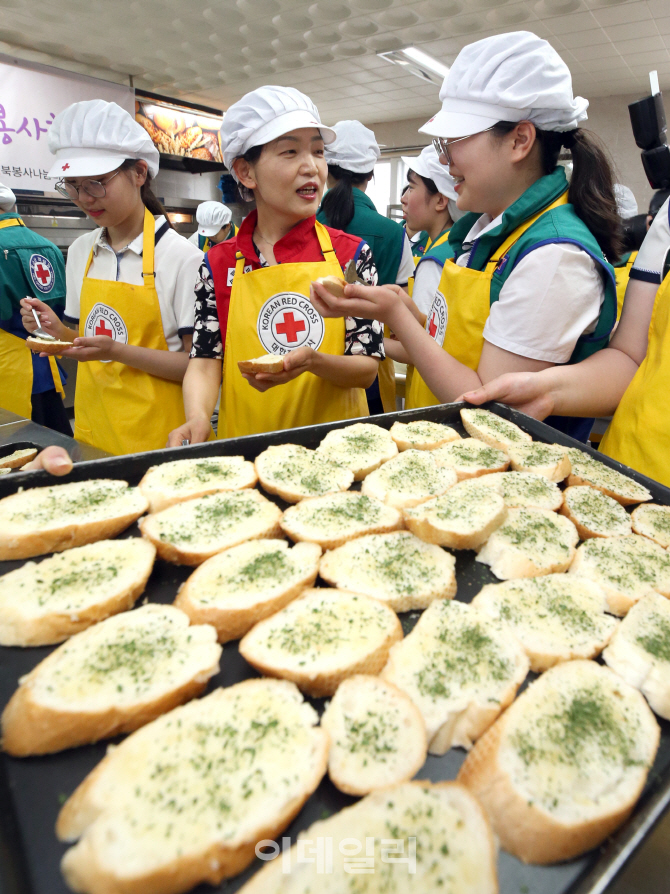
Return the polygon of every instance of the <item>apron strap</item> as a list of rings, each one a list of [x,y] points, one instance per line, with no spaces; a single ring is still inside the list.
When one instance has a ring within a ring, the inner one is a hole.
[[[155,238],[155,221],[153,216],[145,206],[143,237],[143,271],[144,287],[155,288],[155,265],[154,260]]]
[[[487,263],[485,270],[487,274],[492,274],[498,266],[512,246],[520,239],[524,232],[544,214],[560,206],[568,203],[568,192],[567,190],[552,203],[531,217],[514,230],[498,249]]]
[[[15,227],[17,226],[24,227],[26,226],[20,218],[17,218],[4,221],[0,221],[0,229],[11,227]]]
[[[326,261],[337,260],[332,244],[330,236],[325,226],[324,226],[317,220],[315,223],[316,232],[322,252]],[[333,254],[333,258],[328,257],[329,252]]]
[[[236,259],[235,276],[241,276],[244,271],[244,262],[245,258],[241,251],[238,250],[236,253]]]

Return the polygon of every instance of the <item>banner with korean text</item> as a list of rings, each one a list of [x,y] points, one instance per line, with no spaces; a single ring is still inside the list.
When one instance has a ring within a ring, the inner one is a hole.
[[[55,180],[48,180],[47,173],[55,158],[49,152],[46,133],[56,114],[74,102],[99,98],[108,101],[114,101],[134,115],[134,91],[126,86],[88,77],[46,66],[24,67],[29,64],[0,54],[0,181],[12,189],[53,192]]]

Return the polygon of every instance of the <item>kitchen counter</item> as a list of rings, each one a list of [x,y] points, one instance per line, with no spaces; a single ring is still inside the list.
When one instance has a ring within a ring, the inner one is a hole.
[[[33,446],[41,449],[52,445],[61,446],[67,450],[74,462],[97,459],[110,455],[100,449],[84,444],[51,429],[39,425],[25,418],[4,409],[0,407],[0,454],[6,454],[13,451],[3,448],[7,446],[16,444],[17,448]]]

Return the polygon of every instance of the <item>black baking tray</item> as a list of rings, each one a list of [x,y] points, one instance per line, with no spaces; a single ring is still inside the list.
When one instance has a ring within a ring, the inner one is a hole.
[[[104,755],[109,741],[48,756],[22,759],[0,755],[0,891],[9,894],[68,894],[58,867],[66,846],[58,842],[53,829],[60,806]],[[527,866],[501,850],[498,865],[500,894],[602,894],[670,802],[670,724],[658,718],[661,728],[661,743],[643,795],[629,821],[601,847],[577,859],[549,867]],[[345,421],[191,446],[77,463],[70,474],[57,481],[79,481],[95,477],[121,478],[135,486],[150,466],[178,458],[229,455],[242,455],[250,461],[270,445],[291,442],[315,448],[328,431],[351,424]],[[670,490],[537,421],[497,403],[486,407],[519,425],[537,440],[579,447],[648,487],[657,503],[670,505]],[[16,688],[18,677],[28,672],[54,648],[0,648],[0,708],[4,706]],[[284,835],[292,838],[315,821],[353,803],[355,799],[338,792],[326,776]],[[456,551],[457,599],[468,603],[485,584],[498,582],[486,565],[475,563],[472,551]],[[171,603],[180,585],[194,569],[157,561],[144,594],[153,602]],[[463,434],[459,411],[463,404],[449,404],[370,418],[387,429],[397,420],[427,419],[451,424]],[[224,645],[221,672],[210,681],[208,692],[219,686],[228,686],[258,674],[239,656],[236,642]],[[429,756],[418,777],[435,781],[454,778],[465,756],[463,749],[453,749],[441,757]],[[44,486],[57,480],[43,472],[16,473],[0,478],[0,498],[13,493],[20,487]],[[247,871],[215,888],[205,884],[195,889],[196,893],[236,891],[262,864],[257,860]],[[400,615],[405,634],[413,627],[419,613]],[[0,575],[20,566],[20,562],[0,562]],[[325,700],[311,700],[320,713]],[[136,524],[124,536],[139,536]],[[269,497],[285,508],[280,499]]]

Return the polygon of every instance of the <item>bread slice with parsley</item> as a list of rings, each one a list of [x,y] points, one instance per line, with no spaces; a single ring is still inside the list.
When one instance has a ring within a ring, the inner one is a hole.
[[[635,533],[646,537],[654,541],[664,548],[670,548],[670,507],[653,504],[639,505],[634,509],[631,515],[632,528]]]
[[[402,517],[398,510],[364,494],[356,492],[345,492],[325,496],[306,499],[286,510],[281,521],[281,528],[291,540],[317,543],[324,549],[334,549],[352,539],[368,534],[389,532],[403,527]]]
[[[54,485],[21,491],[0,500],[0,560],[22,559],[64,550],[116,536],[127,528],[147,510],[149,503],[137,488],[130,488],[125,481],[106,479],[93,479],[88,481]]]
[[[253,488],[212,494],[174,505],[157,513],[146,516],[140,523],[141,534],[155,545],[160,558],[177,564],[198,565],[217,553],[251,539],[281,537],[280,521],[282,514],[280,508]]]
[[[596,537],[624,536],[631,533],[631,517],[620,503],[596,489],[587,485],[573,485],[565,489],[564,502],[560,510],[576,527],[581,541]]]
[[[275,374],[283,372],[284,368],[284,364],[283,355],[267,354],[256,358],[244,361],[238,361],[238,367],[241,372],[250,374],[263,373],[270,373]]]
[[[139,488],[149,502],[149,512],[155,513],[177,503],[212,493],[253,487],[257,481],[257,475],[253,463],[244,460],[242,456],[210,457],[178,460],[150,467],[139,483]]]
[[[415,506],[433,497],[444,493],[457,482],[457,474],[452,470],[438,465],[431,452],[415,450],[406,450],[371,473],[364,480],[361,487],[362,493],[375,498],[386,504],[399,509]]]
[[[295,503],[305,498],[324,495],[348,490],[354,479],[353,472],[327,459],[314,451],[299,445],[291,444],[284,444],[269,447],[255,459],[255,468],[262,487],[266,492],[277,495],[286,502]]]
[[[512,469],[516,471],[530,472],[547,478],[551,481],[558,482],[562,481],[570,474],[571,466],[568,448],[562,445],[536,442],[529,444],[510,444],[507,449],[510,457]]]
[[[155,547],[144,539],[136,537],[118,540],[106,540],[65,551],[37,563],[29,562],[0,578],[0,646],[40,646],[58,643],[108,617],[131,608],[144,590],[153,566],[156,553]]]
[[[313,586],[318,573],[321,549],[317,544],[299,543],[291,548],[286,540],[262,539],[249,541],[211,557],[194,571],[180,589],[174,604],[188,615],[192,623],[211,624],[217,631],[219,642],[223,643],[239,638],[249,631],[256,623],[280,610],[306,589]]]
[[[408,695],[422,713],[428,734],[428,749],[431,754],[442,755],[456,745],[467,749],[484,732],[513,699],[529,670],[529,661],[521,644],[504,626],[473,606],[456,601],[439,600],[431,604],[405,639],[391,648],[388,662],[381,674],[383,679],[394,684]]]
[[[329,756],[329,776],[336,787],[347,794],[359,796],[410,780],[424,764],[427,753],[426,729],[421,713],[408,696],[391,683],[370,675],[356,675],[343,680],[321,718],[321,725],[329,734],[331,742]]]
[[[483,441],[476,438],[466,438],[459,441],[454,441],[435,449],[432,454],[438,465],[444,466],[455,471],[459,481],[504,471],[509,468],[510,460],[505,453],[490,446]]]
[[[635,603],[655,591],[670,599],[670,555],[657,544],[641,536],[633,534],[629,536],[591,539],[580,545],[568,572],[593,580],[605,590],[609,612],[618,616],[625,616]]]
[[[390,429],[390,434],[401,452],[409,449],[420,450],[433,450],[447,443],[460,440],[461,436],[456,430],[449,426],[439,423],[426,420],[418,420],[409,423],[395,422]]]
[[[73,891],[92,892],[181,894],[204,882],[214,885],[241,872],[253,861],[257,842],[279,836],[299,812],[325,774],[328,756],[328,734],[317,726],[318,716],[293,684],[278,680],[254,679],[221,689],[169,712],[136,732],[107,754],[69,798],[59,814],[56,830],[60,840],[77,843],[66,852],[60,865],[66,882]]]
[[[483,804],[503,848],[526,863],[548,864],[574,858],[598,846],[628,818],[642,792],[657,751],[660,732],[656,720],[641,694],[608,669],[589,660],[562,663],[540,676],[517,699],[477,743],[464,762],[457,777]]]
[[[490,566],[493,574],[501,580],[532,577],[566,571],[572,563],[579,538],[576,528],[567,518],[550,511],[535,509],[510,509],[503,524],[493,532],[476,557],[476,561]]]
[[[525,508],[558,511],[563,504],[563,493],[557,484],[540,475],[528,472],[503,472],[482,476],[471,481],[473,487],[490,487],[495,489],[501,494],[507,508]]]
[[[670,599],[653,592],[633,606],[616,630],[602,657],[608,666],[629,684],[642,692],[654,712],[665,719],[670,721]]]
[[[489,411],[479,408],[465,408],[460,411],[461,419],[466,430],[472,437],[483,441],[493,447],[505,452],[513,445],[526,444],[532,442],[532,437],[515,424]]]
[[[382,427],[369,423],[355,423],[347,427],[330,431],[316,449],[319,454],[351,470],[354,474],[354,480],[361,481],[371,472],[398,454],[398,447],[388,431]]]
[[[602,492],[625,506],[648,501],[652,499],[650,491],[645,487],[627,476],[604,464],[585,452],[576,448],[569,448],[569,455],[571,466],[571,473],[567,480],[567,485],[588,485]]]
[[[403,516],[406,527],[414,534],[425,542],[456,549],[475,549],[482,545],[504,520],[507,512],[502,496],[493,488],[478,488],[471,486],[472,482],[462,481],[443,495],[429,500],[416,507],[403,510]]]
[[[309,589],[280,611],[255,625],[239,643],[239,653],[262,674],[286,679],[296,683],[302,691],[314,697],[331,696],[344,679],[355,674],[377,674],[385,666],[391,645],[402,638],[402,627],[395,613],[387,605],[363,595],[342,590],[324,589]]]
[[[20,449],[0,458],[0,469],[10,469],[20,468],[33,460],[36,456],[38,451],[34,448],[28,448],[24,449]]]
[[[111,617],[76,635],[55,650],[24,677],[2,714],[2,748],[14,756],[44,754],[94,742],[136,729],[164,713],[200,694],[211,677],[218,672],[221,647],[217,644],[215,630],[209,625],[189,626],[188,616],[172,606],[148,604],[136,610]]]
[[[485,585],[472,601],[472,605],[504,624],[522,644],[529,658],[532,672],[540,673],[560,662],[582,658],[594,658],[605,648],[620,623],[606,613],[607,605],[605,592],[599,585],[591,581],[564,574],[552,574],[546,576],[506,581],[502,583]]]
[[[320,577],[333,586],[379,599],[398,613],[426,608],[437,599],[452,599],[456,593],[455,558],[449,553],[435,545],[427,544],[406,530],[385,534],[368,535],[354,540],[326,553],[321,560],[319,570]]]
[[[497,845],[484,812],[477,800],[464,788],[452,782],[431,783],[422,779],[375,792],[327,819],[316,822],[298,836],[298,842],[281,857],[266,863],[240,890],[240,894],[341,894],[345,891],[364,890],[366,894],[415,891],[421,894],[499,894],[496,870]],[[332,849],[332,871],[323,871],[325,859],[300,857],[301,853],[314,853],[322,841]],[[360,868],[366,871],[364,883],[351,884],[361,877],[352,873]]]

